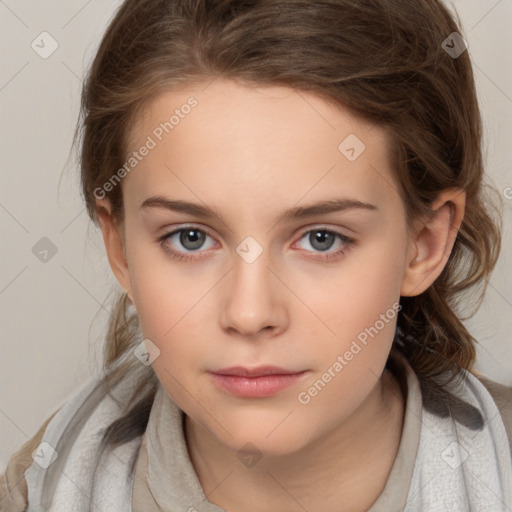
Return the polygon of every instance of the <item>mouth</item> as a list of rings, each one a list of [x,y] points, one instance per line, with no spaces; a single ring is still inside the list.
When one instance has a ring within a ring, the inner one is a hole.
[[[249,368],[237,366],[213,371],[209,372],[214,383],[222,390],[234,396],[246,398],[262,398],[272,396],[295,384],[304,378],[308,371],[303,371],[291,370],[273,366],[262,366],[253,368]]]

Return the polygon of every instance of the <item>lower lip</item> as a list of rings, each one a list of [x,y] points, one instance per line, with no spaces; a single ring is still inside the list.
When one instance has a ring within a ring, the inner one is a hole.
[[[274,395],[287,388],[295,384],[302,379],[306,372],[302,372],[294,374],[277,374],[254,377],[246,377],[230,375],[211,374],[214,381],[220,388],[235,396],[247,398],[261,398]]]

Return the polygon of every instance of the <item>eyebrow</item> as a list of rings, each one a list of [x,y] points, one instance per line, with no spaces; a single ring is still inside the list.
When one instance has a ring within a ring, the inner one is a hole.
[[[308,206],[301,206],[293,207],[280,214],[276,220],[276,224],[280,222],[309,217],[336,212],[341,212],[349,210],[358,209],[370,211],[377,211],[378,209],[375,205],[348,198],[337,198],[335,199],[321,201]],[[206,219],[218,218],[223,222],[222,217],[218,211],[210,207],[182,200],[173,200],[160,196],[152,196],[142,202],[140,209],[146,209],[155,208],[168,210],[179,213],[186,213],[198,217]]]

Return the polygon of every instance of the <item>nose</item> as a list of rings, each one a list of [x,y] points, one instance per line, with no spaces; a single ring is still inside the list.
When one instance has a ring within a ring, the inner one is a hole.
[[[255,336],[264,332],[275,335],[286,329],[288,321],[288,310],[285,304],[285,291],[282,284],[268,267],[270,263],[264,253],[251,263],[246,262],[236,254],[233,268],[226,278],[224,285],[224,301],[220,321],[223,328],[228,331],[235,332],[246,337]]]

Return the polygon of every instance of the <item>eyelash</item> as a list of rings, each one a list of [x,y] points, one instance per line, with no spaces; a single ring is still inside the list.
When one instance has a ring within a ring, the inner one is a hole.
[[[325,227],[319,227],[317,228],[309,229],[301,233],[298,241],[302,240],[305,235],[314,232],[319,232],[331,234],[337,237],[343,244],[341,248],[333,252],[327,252],[315,251],[323,256],[310,258],[326,262],[333,260],[343,255],[346,251],[355,241],[355,240],[341,233]],[[188,230],[195,230],[205,234],[213,238],[206,230],[198,228],[194,226],[189,226],[185,225],[180,228],[160,236],[157,240],[165,252],[174,259],[180,261],[187,261],[200,259],[201,257],[187,255],[183,253],[170,248],[165,242],[171,237],[176,234]],[[192,254],[203,252],[206,251],[188,251]]]

